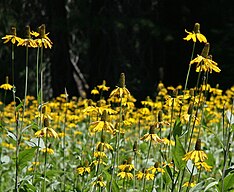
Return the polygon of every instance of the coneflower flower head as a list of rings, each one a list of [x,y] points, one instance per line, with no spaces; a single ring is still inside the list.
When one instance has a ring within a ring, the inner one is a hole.
[[[136,152],[138,149],[137,141],[135,141],[133,145],[133,152]]]
[[[194,31],[196,33],[200,33],[200,24],[199,23],[195,23],[194,28],[193,32]]]
[[[210,44],[208,43],[206,43],[202,51],[201,56],[205,58],[208,56],[210,48]]]
[[[119,87],[121,88],[125,88],[126,84],[125,86],[125,74],[123,73],[120,74]]]
[[[195,150],[199,151],[200,149],[201,151],[201,139],[197,139],[195,147]]]

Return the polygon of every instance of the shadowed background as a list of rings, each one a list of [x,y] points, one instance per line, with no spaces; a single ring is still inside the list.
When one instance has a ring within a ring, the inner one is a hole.
[[[66,86],[69,95],[89,96],[91,89],[105,80],[112,90],[117,85],[120,73],[124,72],[126,76],[126,84],[131,93],[139,100],[145,99],[146,96],[155,96],[157,82],[161,81],[167,86],[171,85],[176,86],[180,84],[184,85],[193,43],[184,41],[186,34],[184,30],[192,31],[195,22],[199,22],[201,26],[201,33],[206,36],[211,45],[210,52],[213,56],[213,60],[217,62],[222,70],[220,74],[212,73],[209,81],[212,86],[220,85],[223,89],[231,87],[234,83],[234,67],[232,63],[234,59],[233,45],[234,37],[234,19],[232,1],[228,0],[189,1],[181,0],[176,1],[164,0],[128,0],[124,1],[118,0],[68,0],[37,0],[33,1],[27,0],[1,0],[0,5],[0,33],[1,37],[8,34],[11,26],[16,26],[18,36],[23,37],[26,24],[31,26],[31,30],[37,30],[38,26],[45,23],[53,44],[52,50],[45,50],[44,61],[46,65],[45,78],[44,76],[45,95],[47,99],[54,97],[64,92]],[[25,49],[21,47],[16,47],[16,73],[15,78],[17,90],[17,95],[22,97],[24,84]],[[0,59],[1,71],[0,76],[1,84],[4,83],[5,76],[10,74],[10,46],[1,44],[0,49]],[[36,50],[31,49],[30,53],[29,74],[30,81],[29,94],[35,95],[36,84],[35,84]],[[193,67],[189,82],[189,88],[195,85],[197,75]],[[203,45],[197,45],[195,55],[201,52]]]

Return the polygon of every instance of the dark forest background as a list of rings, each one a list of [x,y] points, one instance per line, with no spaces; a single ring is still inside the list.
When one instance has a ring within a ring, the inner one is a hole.
[[[52,98],[64,92],[64,86],[68,91],[69,95],[88,96],[92,88],[106,80],[108,85],[113,89],[117,83],[121,72],[126,73],[126,84],[131,93],[138,99],[143,99],[147,96],[154,96],[158,82],[162,81],[167,86],[171,85],[176,86],[180,84],[184,85],[192,48],[192,42],[185,42],[182,38],[186,36],[185,30],[192,31],[195,22],[199,22],[201,26],[201,31],[207,38],[211,45],[210,52],[213,56],[213,60],[217,62],[222,70],[220,74],[211,74],[209,83],[213,86],[219,84],[222,89],[226,89],[234,85],[234,53],[233,49],[234,43],[234,8],[232,0],[179,0],[175,1],[170,0],[60,0],[0,0],[0,36],[2,37],[8,34],[11,26],[16,26],[18,36],[23,37],[25,26],[29,24],[32,30],[36,30],[38,26],[44,23],[53,43],[52,50],[45,50],[44,61],[46,65],[45,82],[45,94],[47,98]],[[18,97],[23,95],[24,78],[25,48],[16,47],[16,84]],[[2,43],[0,47],[0,82],[3,83],[6,75],[10,74],[10,46]],[[29,94],[34,95],[35,89],[36,50],[31,49],[30,54],[29,72],[30,80]],[[195,86],[197,73],[192,72],[189,82],[190,87]],[[196,47],[196,54],[201,52],[203,47],[200,45]]]

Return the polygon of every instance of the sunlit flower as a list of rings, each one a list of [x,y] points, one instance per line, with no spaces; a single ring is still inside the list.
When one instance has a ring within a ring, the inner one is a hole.
[[[133,178],[133,174],[129,172],[121,172],[116,175],[122,179],[132,180]]]
[[[14,87],[8,83],[8,76],[6,76],[6,83],[1,85],[0,88],[6,90],[10,90]]]
[[[115,87],[117,88],[115,89],[111,92],[110,97],[115,97],[113,96],[121,98],[125,97],[129,98],[127,97],[130,97],[130,93],[128,89],[126,88],[125,81],[125,77],[124,73],[121,73],[120,78],[120,84],[119,82],[120,85]]]
[[[167,138],[162,138],[163,143],[167,145],[175,146],[175,142],[176,141],[170,140]]]
[[[93,185],[96,186],[101,187],[105,187],[106,185],[107,184],[103,181],[103,177],[101,176],[99,176],[96,181],[93,182]]]
[[[132,158],[128,158],[128,159],[124,161],[125,162],[117,167],[119,168],[121,172],[129,172],[133,170],[134,170],[134,165],[130,162],[132,162]]]
[[[110,87],[107,87],[106,85],[106,81],[104,79],[102,85],[99,85],[97,86],[99,90],[106,91],[108,91]]]
[[[203,71],[207,72],[205,71],[212,73],[212,69],[213,70],[218,73],[221,71],[219,67],[217,66],[218,64],[214,61],[212,60],[210,56],[206,58],[202,57],[204,56],[198,55],[196,55],[198,56],[189,63],[192,64],[197,63],[196,71],[199,72],[199,71]]]
[[[46,153],[50,154],[54,154],[54,150],[50,148],[43,148],[39,150],[44,153],[48,152]]]
[[[207,158],[208,160],[208,157],[204,151],[202,150],[201,149],[201,141],[199,138],[196,143],[195,150],[189,151],[191,152],[186,153],[183,159],[184,161],[188,161],[189,159],[193,161],[194,161],[195,164],[199,162],[204,162]]]
[[[8,43],[10,40],[12,44],[15,44],[16,42],[20,43],[22,40],[22,39],[16,36],[16,29],[17,28],[13,27],[12,26],[10,34],[3,37],[1,38],[5,41],[2,43]]]
[[[106,154],[104,152],[100,151],[95,151],[94,154],[95,157],[100,158],[107,158]]]
[[[7,83],[3,84],[0,86],[0,88],[6,90],[10,90],[14,87],[13,86]]]
[[[21,40],[17,45],[18,46],[23,46],[35,48],[37,47],[37,45],[35,41],[35,40],[32,39],[30,33],[30,27],[28,26],[26,26],[26,38]]]
[[[36,132],[35,135],[37,137],[51,137],[58,138],[58,134],[52,129],[54,128],[50,128],[46,127]]]
[[[144,171],[139,171],[136,175],[136,177],[138,180],[142,180],[144,178],[147,180],[153,180],[154,178],[154,174],[151,173],[147,170],[142,170]]]
[[[219,67],[217,66],[218,64],[214,61],[212,60],[212,56],[207,54],[209,54],[209,47],[210,47],[209,43],[206,43],[206,44],[203,50],[201,55],[196,55],[198,56],[189,63],[192,64],[197,63],[196,69],[196,73],[197,72],[201,71],[208,72],[212,73],[212,69],[213,70],[218,73],[221,71]]]
[[[16,148],[16,147],[12,145],[14,144],[3,142],[2,142],[2,146],[7,148],[10,149],[15,150]]]
[[[164,169],[159,167],[159,162],[156,162],[154,165],[154,166],[148,168],[147,170],[152,172],[153,174],[158,173],[163,173],[161,174],[165,173],[165,170]]]
[[[186,182],[183,184],[183,187],[191,187],[191,188],[195,186],[196,184],[196,182],[190,182],[192,183]]]
[[[98,95],[99,93],[99,92],[95,87],[91,92],[92,95]]]
[[[35,40],[39,47],[45,46],[43,47],[48,48],[49,46],[50,50],[52,48],[52,44],[53,44],[51,40],[49,39],[48,35],[49,33],[44,32],[46,31],[45,28],[45,24],[43,24],[38,28],[38,32],[31,32],[31,35],[35,36],[38,39],[35,39]]]
[[[113,133],[114,129],[113,125],[109,122],[106,121],[107,115],[107,114],[106,110],[105,110],[100,121],[96,121],[91,123],[90,124],[89,130],[92,132],[101,132],[103,130],[107,132]]]
[[[101,146],[104,150],[107,149],[111,151],[113,151],[113,147],[109,144],[104,142],[98,142],[96,146],[96,148],[99,148]]]
[[[192,40],[194,41],[192,42],[196,42],[196,40],[197,40],[202,43],[202,42],[206,43],[207,41],[206,37],[202,34],[200,32],[200,25],[199,23],[195,23],[194,30],[192,32],[188,32],[185,28],[185,31],[188,35],[184,38],[183,39],[187,41]]]
[[[86,166],[81,166],[76,169],[77,173],[80,175],[84,175],[85,173],[89,174],[91,170],[91,167],[88,165],[84,165]]]
[[[98,164],[101,165],[99,164],[106,165],[107,165],[105,161],[104,160],[99,158],[100,159],[95,160],[94,159],[90,165],[90,166],[94,166],[92,165],[97,166]]]
[[[157,143],[162,143],[163,141],[158,135],[154,133],[155,129],[155,127],[153,126],[151,126],[149,132],[150,133],[145,134],[142,138],[141,136],[140,140],[151,141],[153,141]]]
[[[198,169],[204,168],[207,172],[210,172],[212,167],[213,166],[209,166],[206,162],[199,162],[195,163],[195,165],[197,168]]]

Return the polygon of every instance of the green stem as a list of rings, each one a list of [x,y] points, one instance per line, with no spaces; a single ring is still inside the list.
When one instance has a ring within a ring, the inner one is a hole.
[[[68,99],[66,89],[65,90],[66,99],[65,110],[64,122],[63,129],[64,134],[63,141],[63,173],[64,171],[63,176],[63,191],[65,191],[66,177],[65,158],[66,141],[66,130],[67,114],[67,107]]]
[[[147,157],[144,169],[144,175],[146,171],[145,170],[148,163],[150,150],[151,149],[152,141],[152,137],[151,135],[151,140],[150,141],[148,150],[147,155]],[[143,176],[143,192],[145,191],[145,183],[146,181],[145,176]]]
[[[190,63],[189,65],[188,72],[187,73],[186,80],[184,88],[185,91],[187,89],[187,85],[190,73],[191,65]],[[190,62],[193,58],[193,57],[195,49],[196,42],[194,42],[191,55]]]
[[[39,61],[40,47],[38,47],[37,52],[36,68],[36,88],[37,100],[39,96]]]
[[[225,148],[224,153],[224,160],[222,174],[222,186],[221,191],[224,192],[224,180],[226,169],[227,161],[228,155],[229,157],[229,152],[231,144],[232,139],[231,138],[232,130],[231,128],[232,114],[234,106],[234,98],[233,101],[232,105],[231,112],[230,122],[228,122],[228,128],[226,129],[229,129],[228,137]]]
[[[43,179],[44,177],[43,184],[43,192],[46,192],[47,188],[46,187],[46,172],[47,160],[48,146],[47,148],[48,142],[48,131],[46,131],[45,146],[45,153],[44,164]]]
[[[116,131],[118,131],[116,135],[115,151],[114,156],[114,162],[112,171],[110,183],[109,188],[109,192],[113,191],[112,190],[112,186],[114,175],[116,164],[116,163],[119,164],[119,148],[120,132],[120,128],[122,124],[122,98],[123,98],[121,95],[120,106],[120,111],[119,120],[119,124],[117,128],[118,130]]]

